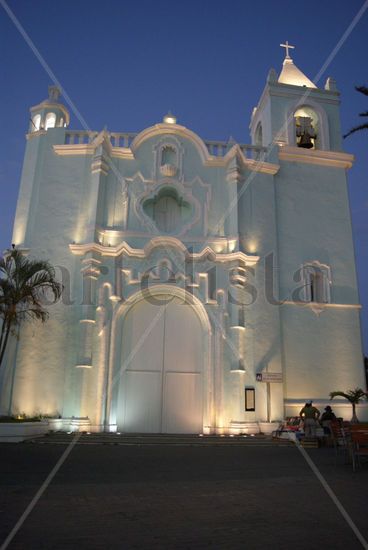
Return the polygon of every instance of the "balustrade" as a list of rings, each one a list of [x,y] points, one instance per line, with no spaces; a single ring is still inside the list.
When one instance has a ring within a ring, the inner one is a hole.
[[[98,132],[72,130],[65,133],[65,144],[87,144],[92,142],[98,134]],[[223,141],[205,141],[205,144],[209,152],[209,154],[215,157],[224,157],[227,153],[236,143],[232,141],[227,142]],[[114,132],[108,134],[113,147],[125,148],[129,148],[133,140],[139,134],[135,133],[118,133]],[[263,160],[267,151],[267,147],[243,144],[238,145],[246,158],[258,160]]]

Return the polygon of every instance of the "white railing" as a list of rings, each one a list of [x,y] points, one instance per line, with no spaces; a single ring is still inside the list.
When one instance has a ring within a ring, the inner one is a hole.
[[[87,144],[92,142],[98,134],[98,132],[92,131],[67,130],[65,136],[65,144]],[[227,142],[223,141],[207,141],[205,143],[210,155],[217,157],[224,157],[236,142],[232,140]],[[109,135],[111,143],[113,147],[120,147],[129,148],[133,140],[139,134],[135,133],[121,133],[111,132]],[[258,159],[264,157],[267,150],[267,148],[259,146],[244,144],[238,144],[245,157],[249,158]]]
[[[231,139],[227,142],[223,141],[204,141],[210,154],[216,157],[221,157],[225,156],[230,149],[237,143]],[[252,145],[246,144],[238,144],[245,157],[248,158],[258,159],[265,155],[267,151],[266,147]]]
[[[91,143],[95,139],[99,132],[87,131],[73,131],[66,131],[65,138],[65,144],[86,144]],[[131,143],[136,135],[138,133],[109,133],[110,140],[113,147],[130,147]]]

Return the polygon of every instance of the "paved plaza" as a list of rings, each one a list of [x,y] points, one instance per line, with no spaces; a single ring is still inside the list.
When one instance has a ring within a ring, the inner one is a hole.
[[[62,549],[165,548],[294,549],[358,549],[362,546],[296,447],[253,439],[244,445],[131,445],[77,444],[9,546],[10,549]],[[64,443],[42,443],[0,444],[1,480],[0,503],[0,535],[3,542],[66,448]],[[308,449],[308,454],[314,461],[364,537],[368,540],[367,503],[368,465],[355,473],[341,458],[336,466],[333,449]]]

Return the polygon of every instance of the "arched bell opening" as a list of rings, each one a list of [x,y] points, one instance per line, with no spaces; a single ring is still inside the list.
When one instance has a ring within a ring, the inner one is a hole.
[[[311,108],[307,106],[303,106],[295,111],[294,116],[296,145],[301,148],[310,149],[316,149],[320,148],[320,127],[319,118],[316,112]]]

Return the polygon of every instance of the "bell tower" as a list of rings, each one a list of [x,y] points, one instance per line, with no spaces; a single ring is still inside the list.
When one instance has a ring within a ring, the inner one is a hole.
[[[51,84],[48,88],[49,97],[39,104],[30,108],[30,113],[31,115],[30,120],[29,133],[34,133],[40,131],[58,127],[66,127],[69,125],[70,119],[69,113],[63,104],[58,101],[61,93],[60,88]]]
[[[285,57],[279,77],[274,69],[270,70],[267,78],[267,82],[258,105],[253,110],[250,126],[252,144],[268,146],[272,143],[310,149],[329,151],[342,151],[339,109],[340,100],[335,81],[331,78],[327,79],[324,89],[318,88],[294,63],[288,51],[295,48],[287,43],[279,45],[285,48]]]
[[[48,153],[54,144],[61,144],[65,142],[65,133],[70,121],[70,116],[67,108],[60,101],[61,90],[56,86],[52,85],[48,87],[48,98],[36,105],[30,108],[30,118],[28,128],[25,156],[23,166],[20,191],[18,198],[16,214],[13,232],[12,242],[18,246],[27,248],[32,240],[35,216],[34,212],[37,207],[37,198],[40,192],[39,188],[44,177],[43,155]]]
[[[253,144],[268,147],[272,162],[277,162],[280,167],[274,177],[274,201],[276,217],[276,244],[273,250],[278,277],[277,283],[283,351],[283,369],[287,382],[284,392],[285,416],[297,414],[310,393],[320,400],[321,406],[333,387],[347,387],[351,386],[364,387],[364,374],[362,366],[362,350],[359,323],[359,301],[347,187],[347,171],[352,165],[354,157],[342,151],[340,123],[340,97],[333,79],[329,78],[322,90],[294,64],[289,52],[295,48],[287,43],[281,45],[286,51],[280,76],[271,68],[259,103],[253,112],[250,127]]]

